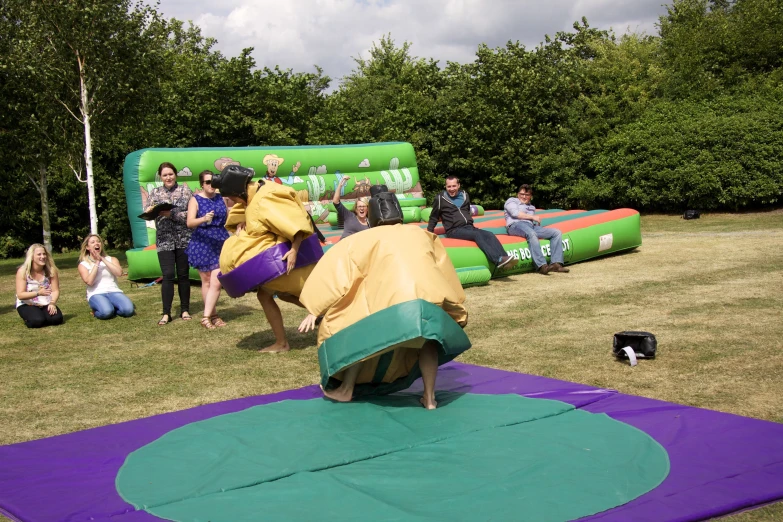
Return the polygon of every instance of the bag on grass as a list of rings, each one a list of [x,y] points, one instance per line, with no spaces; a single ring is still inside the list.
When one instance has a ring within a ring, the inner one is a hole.
[[[613,345],[613,355],[620,359],[627,359],[631,361],[631,365],[634,366],[638,358],[655,359],[657,348],[657,341],[655,335],[649,332],[639,331],[624,331],[614,334]]]
[[[700,213],[698,210],[694,210],[690,209],[691,210],[686,210],[683,215],[683,219],[689,220],[692,219],[699,219],[700,217]]]

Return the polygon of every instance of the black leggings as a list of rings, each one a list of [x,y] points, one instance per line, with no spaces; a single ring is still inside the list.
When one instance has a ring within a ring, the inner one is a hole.
[[[17,312],[24,321],[28,328],[39,328],[49,326],[59,325],[64,322],[64,318],[60,309],[56,307],[58,311],[53,315],[48,314],[48,307],[40,307],[32,305],[23,304],[17,308]]]
[[[181,309],[181,313],[189,312],[190,300],[190,287],[188,258],[185,249],[178,249],[171,251],[158,251],[158,257],[162,273],[161,291],[163,304],[163,314],[171,317],[171,310],[174,294],[174,281],[176,276]]]

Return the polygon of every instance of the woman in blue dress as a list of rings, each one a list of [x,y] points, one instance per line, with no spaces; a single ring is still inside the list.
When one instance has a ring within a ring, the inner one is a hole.
[[[210,330],[227,325],[216,313],[216,304],[220,295],[221,285],[217,277],[219,270],[219,257],[224,241],[230,236],[225,228],[227,208],[223,199],[212,186],[213,172],[206,170],[199,175],[200,190],[188,202],[187,226],[193,230],[187,250],[189,264],[199,272],[202,284],[201,288],[204,305],[204,313],[200,324]]]

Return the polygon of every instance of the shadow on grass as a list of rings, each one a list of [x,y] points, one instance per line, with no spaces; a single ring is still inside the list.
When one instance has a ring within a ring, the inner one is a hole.
[[[264,317],[263,312],[260,308],[256,308],[245,305],[234,305],[236,306],[222,307],[218,309],[218,314],[225,322],[238,319],[245,316],[256,315],[265,322],[266,321]]]
[[[237,344],[237,348],[245,350],[251,350],[256,351],[274,344],[275,340],[273,333],[266,323],[259,326],[263,330],[253,333],[242,339]],[[316,335],[312,333],[304,334],[300,334],[295,327],[286,328],[286,334],[290,348],[293,350],[302,350],[316,346]]]
[[[3,315],[10,313],[15,312],[16,309],[14,305],[2,305],[4,306],[0,306],[0,316]]]

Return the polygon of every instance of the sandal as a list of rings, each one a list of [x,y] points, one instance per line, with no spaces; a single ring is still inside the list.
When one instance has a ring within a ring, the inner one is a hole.
[[[160,326],[167,325],[170,320],[170,316],[167,314],[163,314],[162,318],[161,318],[157,324]]]
[[[181,313],[181,319],[184,321],[188,321],[192,319],[192,317],[189,313],[188,311],[185,311]]]
[[[212,324],[216,327],[222,327],[227,326],[227,323],[220,318],[220,317],[216,315],[212,315],[211,318]]]
[[[203,317],[200,322],[201,325],[208,330],[212,330],[216,329],[216,327],[211,321],[209,317]]]

